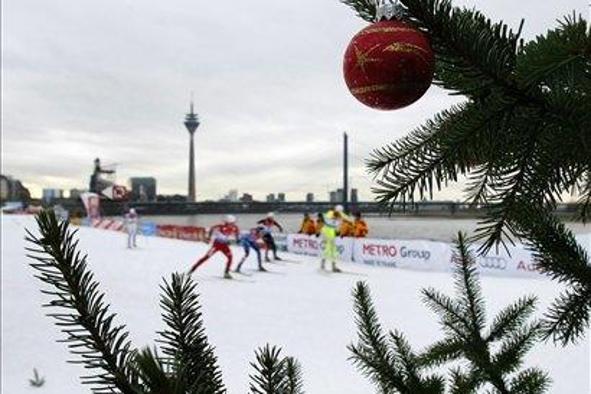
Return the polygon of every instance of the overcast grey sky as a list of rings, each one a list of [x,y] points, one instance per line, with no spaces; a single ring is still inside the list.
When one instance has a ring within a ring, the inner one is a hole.
[[[370,182],[362,163],[372,149],[400,137],[456,100],[437,88],[431,88],[423,99],[402,111],[378,112],[362,106],[348,93],[342,77],[342,56],[351,37],[366,24],[336,0],[277,0],[219,1],[185,0],[156,1],[150,0],[3,0],[2,5],[3,110],[2,123],[2,172],[19,178],[38,196],[42,187],[86,188],[94,157],[100,157],[104,163],[118,163],[118,182],[125,184],[130,176],[156,176],[160,193],[187,193],[188,135],[182,123],[192,89],[202,124],[196,135],[197,199],[220,197],[233,187],[261,198],[268,192],[286,192],[289,200],[302,199],[306,191],[315,192],[320,199],[341,182],[341,133],[348,129],[351,143],[352,186],[359,188],[362,198],[371,199]],[[493,19],[502,19],[517,28],[520,18],[526,18],[524,36],[529,39],[556,25],[556,20],[574,10],[587,16],[586,0],[541,1],[537,0],[462,0],[454,3],[478,7]],[[454,187],[439,195],[443,198],[459,198]]]

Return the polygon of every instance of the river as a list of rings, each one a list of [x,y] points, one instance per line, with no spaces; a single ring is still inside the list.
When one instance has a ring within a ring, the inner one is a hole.
[[[369,237],[376,238],[411,239],[427,239],[443,241],[451,241],[460,230],[472,235],[478,226],[477,220],[471,219],[408,217],[401,217],[373,216],[369,215],[365,217],[370,230]],[[141,219],[153,221],[159,224],[170,224],[208,227],[220,222],[224,215],[215,215],[205,214],[203,215],[169,216],[145,216]],[[302,214],[285,214],[277,213],[275,218],[284,228],[286,232],[297,232],[302,219]],[[255,226],[257,221],[265,217],[264,215],[256,214],[236,214],[238,226],[244,230]],[[585,226],[581,223],[570,222],[566,225],[577,233],[591,232],[591,226]]]

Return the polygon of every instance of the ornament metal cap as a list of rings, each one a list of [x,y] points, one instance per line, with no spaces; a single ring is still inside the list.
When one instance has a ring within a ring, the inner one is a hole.
[[[376,22],[384,20],[400,19],[402,16],[402,10],[398,0],[375,0],[376,6]]]

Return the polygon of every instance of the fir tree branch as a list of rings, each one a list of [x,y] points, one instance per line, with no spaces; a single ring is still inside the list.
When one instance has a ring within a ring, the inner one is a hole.
[[[394,387],[402,393],[407,391],[404,380],[399,374],[392,355],[388,347],[385,336],[378,321],[377,315],[370,296],[368,287],[364,283],[359,282],[354,290],[355,310],[358,333],[360,341],[357,345],[349,345],[349,349],[353,355],[351,358],[361,371],[385,391],[392,390]]]
[[[491,393],[514,394],[512,387],[522,390],[538,388],[542,394],[550,382],[543,372],[534,369],[518,372],[524,357],[540,334],[540,324],[537,320],[527,321],[534,309],[535,297],[524,298],[503,310],[494,320],[485,336],[485,307],[475,261],[470,252],[470,244],[460,232],[456,241],[455,265],[454,274],[458,296],[454,299],[432,290],[423,290],[424,302],[438,314],[446,336],[419,354],[413,351],[402,333],[396,331],[389,333],[390,347],[386,341],[377,317],[367,286],[361,282],[357,284],[354,293],[359,339],[359,344],[349,346],[356,364],[384,393],[445,393],[445,381],[438,375],[424,376],[426,370],[434,368],[440,369],[446,363],[452,361],[466,366],[466,371],[455,367],[450,370],[449,392],[459,394],[474,393],[480,388],[491,385],[494,389]]]
[[[464,310],[469,317],[471,323],[470,327],[473,333],[479,333],[483,330],[485,323],[485,307],[475,266],[475,262],[467,248],[466,239],[464,233],[459,233],[455,244],[456,252],[455,258],[457,262],[455,269],[456,286],[457,290],[460,295],[460,303],[465,306]]]
[[[535,305],[537,301],[537,297],[525,297],[518,300],[516,303],[505,308],[496,316],[492,323],[489,334],[487,337],[487,341],[493,342],[500,339],[517,328],[523,325],[535,310]]]
[[[521,26],[516,34],[502,23],[494,24],[478,11],[457,8],[452,6],[451,1],[443,0],[401,0],[411,22],[429,33],[435,51],[438,57],[438,65],[435,76],[436,80],[444,87],[477,100],[497,88],[504,95],[524,102],[523,93],[517,89],[512,76],[520,43]],[[456,71],[462,69],[462,74]]]
[[[494,357],[494,362],[495,368],[505,374],[511,374],[520,367],[525,355],[540,337],[540,324],[536,322],[532,324],[519,326],[511,330],[510,334],[502,342],[501,347]]]
[[[413,393],[440,394],[444,392],[444,379],[437,375],[422,377],[425,359],[415,354],[401,332],[390,332],[389,337],[393,348],[388,347],[388,341],[382,331],[367,285],[362,282],[358,282],[354,291],[356,319],[358,327],[359,343],[355,345],[350,345],[349,350],[354,354],[351,358],[361,371],[373,381],[383,393],[390,393],[395,392],[409,394]]]
[[[109,305],[104,302],[105,295],[98,290],[99,285],[87,267],[86,256],[82,256],[77,249],[78,241],[74,240],[76,232],[70,231],[68,223],[64,221],[60,222],[53,211],[44,211],[36,217],[39,236],[28,230],[26,240],[35,246],[27,249],[29,257],[36,261],[30,264],[38,273],[35,277],[51,287],[52,291],[43,291],[54,298],[46,306],[58,308],[63,311],[49,314],[67,337],[64,341],[72,353],[81,358],[72,362],[82,364],[88,369],[99,371],[90,375],[82,376],[83,383],[91,385],[95,393],[110,393],[116,390],[124,394],[136,394],[133,372],[129,367],[129,361],[135,356],[124,325],[114,326],[115,314],[109,313]]]
[[[367,163],[369,171],[376,176],[381,175],[377,183],[379,187],[374,189],[380,202],[393,204],[399,199],[413,201],[416,193],[421,199],[427,192],[431,197],[434,190],[438,190],[449,181],[457,181],[459,175],[468,173],[471,168],[485,161],[496,152],[496,144],[503,140],[500,136],[504,128],[498,124],[510,116],[505,105],[496,106],[492,101],[484,105],[469,103],[461,104],[439,114],[431,121],[414,131],[408,136],[373,152],[371,158]],[[490,141],[491,145],[484,142]]]
[[[516,226],[523,237],[527,239],[537,266],[541,271],[546,273],[556,280],[569,284],[570,288],[554,302],[547,314],[547,320],[544,325],[546,335],[551,337],[556,341],[565,344],[578,340],[585,332],[585,327],[589,326],[591,306],[591,268],[588,255],[584,248],[578,244],[572,232],[553,216],[524,204],[520,210],[520,214],[514,218]]]
[[[376,17],[376,8],[374,0],[339,0],[344,4],[350,7],[355,11],[358,16],[368,22],[374,22]]]
[[[434,313],[441,315],[441,322],[444,330],[453,335],[464,340],[467,338],[471,329],[471,323],[459,304],[448,296],[430,288],[430,289],[422,289],[423,301]]]
[[[480,375],[478,371],[473,370],[468,373],[462,372],[459,368],[451,369],[451,381],[450,394],[469,394],[476,393],[478,389],[483,383],[483,379]]]
[[[537,394],[546,392],[550,385],[551,381],[547,374],[535,368],[531,368],[521,372],[511,381],[511,394]]]
[[[170,281],[166,281],[161,287],[162,293],[160,304],[163,310],[163,319],[167,328],[160,333],[163,353],[171,358],[172,366],[179,365],[183,367],[183,373],[186,377],[191,394],[216,394],[225,392],[213,347],[208,342],[203,323],[199,302],[199,297],[196,291],[197,284],[189,276],[180,274],[173,274]]]
[[[590,320],[590,308],[591,290],[589,287],[575,286],[573,288],[562,293],[554,302],[546,313],[543,327],[547,338],[551,337],[556,342],[566,345],[569,343],[575,343],[585,336]]]
[[[301,375],[301,370],[299,364],[295,359],[289,357],[281,358],[281,349],[267,345],[257,350],[256,355],[256,361],[250,364],[255,370],[255,374],[251,375],[250,394],[303,394]]]
[[[304,394],[303,385],[303,381],[301,367],[300,363],[296,359],[292,357],[286,357],[285,360],[286,382],[286,394]]]
[[[462,356],[464,346],[464,342],[460,339],[452,339],[448,337],[429,346],[427,348],[421,355],[421,364],[427,367],[436,366],[440,366],[448,362],[456,360]]]
[[[181,367],[176,367],[176,374],[171,374],[166,371],[167,365],[153,352],[148,348],[138,351],[133,360],[133,368],[137,375],[138,380],[141,381],[141,389],[138,389],[137,394],[184,394],[193,393],[196,391],[190,391],[187,387],[187,380]]]

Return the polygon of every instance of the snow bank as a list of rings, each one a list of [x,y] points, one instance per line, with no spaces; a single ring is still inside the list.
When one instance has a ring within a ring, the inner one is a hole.
[[[351,290],[356,280],[365,280],[370,284],[384,327],[403,329],[414,346],[423,346],[440,338],[436,317],[421,304],[419,292],[422,287],[433,286],[447,293],[453,293],[453,283],[448,273],[430,273],[346,264],[342,266],[358,275],[332,275],[319,273],[316,258],[291,255],[291,259],[302,262],[268,265],[274,273],[253,275],[252,282],[230,282],[217,279],[223,270],[223,257],[216,256],[194,275],[201,281],[199,286],[208,335],[215,347],[229,393],[245,393],[248,389],[248,376],[254,349],[268,342],[283,346],[285,353],[297,357],[303,365],[306,391],[310,393],[375,393],[372,385],[348,362],[347,344],[355,340],[355,329],[352,311]],[[33,218],[25,216],[2,216],[2,388],[4,393],[77,394],[91,391],[81,385],[78,376],[84,372],[80,366],[65,363],[71,358],[64,345],[55,342],[63,337],[40,305],[48,299],[40,293],[40,283],[35,279],[24,253],[24,228],[34,228]],[[89,265],[100,281],[113,309],[128,326],[136,346],[153,345],[156,331],[162,327],[158,304],[160,279],[175,271],[184,271],[206,248],[205,244],[157,238],[139,238],[139,250],[125,249],[125,234],[82,227],[79,232],[81,246],[89,255]],[[540,344],[529,355],[527,366],[539,366],[548,371],[554,382],[550,393],[583,393],[589,391],[589,345],[587,339],[580,344],[563,349],[550,344]],[[484,277],[482,282],[491,315],[525,293],[539,296],[542,312],[561,289],[558,285],[546,279],[519,279]],[[41,389],[30,388],[28,381],[33,375],[33,367],[47,380]],[[244,266],[255,269],[255,262],[252,256]]]

